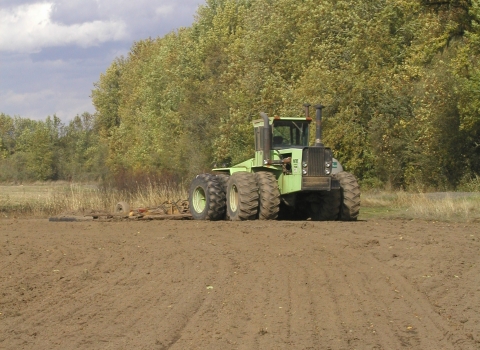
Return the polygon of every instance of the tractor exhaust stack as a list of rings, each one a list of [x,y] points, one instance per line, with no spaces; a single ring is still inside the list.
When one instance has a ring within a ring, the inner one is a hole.
[[[260,114],[264,122],[264,126],[263,130],[264,134],[263,157],[263,163],[266,165],[270,163],[270,153],[271,149],[270,130],[269,120],[267,114],[263,112],[260,113]]]
[[[305,108],[305,116],[307,119],[310,118],[309,113],[309,107],[312,105],[308,103],[304,103],[304,105],[303,105]]]
[[[315,106],[316,110],[316,127],[315,146],[318,147],[322,147],[324,146],[322,142],[322,110],[324,106],[320,104]]]

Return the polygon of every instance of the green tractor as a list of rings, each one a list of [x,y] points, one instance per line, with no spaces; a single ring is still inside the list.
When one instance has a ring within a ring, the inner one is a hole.
[[[360,206],[360,190],[355,176],[343,170],[342,166],[332,155],[331,149],[324,146],[322,142],[322,105],[316,105],[316,137],[314,146],[309,146],[309,129],[312,119],[309,115],[309,104],[305,104],[305,117],[269,117],[264,113],[260,113],[262,119],[253,121],[255,141],[255,157],[229,168],[214,168],[210,174],[200,174],[192,181],[189,192],[189,209],[195,220],[277,220],[338,220],[352,221],[358,218]]]

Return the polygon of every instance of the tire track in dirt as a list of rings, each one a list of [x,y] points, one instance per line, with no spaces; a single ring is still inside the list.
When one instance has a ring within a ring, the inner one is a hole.
[[[347,223],[289,222],[180,222],[148,223],[132,222],[110,223],[50,223],[40,220],[0,221],[0,348],[11,349],[355,349],[479,349],[480,339],[478,328],[480,313],[478,263],[478,224],[448,226],[423,222],[388,221]]]
[[[401,345],[412,348],[435,348],[440,344],[442,348],[453,348],[454,331],[449,326],[436,312],[425,296],[413,287],[401,274],[379,262],[368,254],[358,254],[356,249],[345,247],[345,251],[350,251],[352,258],[342,261],[342,265],[348,271],[357,271],[362,278],[351,280],[350,285],[357,286],[358,290],[364,289],[366,293],[357,293],[356,299],[360,301],[362,309],[368,307],[373,310],[378,303],[383,303],[384,307],[377,316],[381,316],[383,325],[390,323],[390,330],[384,328],[382,332],[375,331],[375,334],[385,333],[383,345],[381,341],[378,346],[386,348],[395,348],[395,341],[392,345],[391,339],[398,339]],[[370,247],[372,241],[366,241],[363,247]],[[333,249],[334,253],[340,251]],[[375,245],[379,244],[374,239]],[[337,285],[335,282],[330,285]],[[337,260],[341,258],[337,255]],[[355,264],[350,263],[355,260]],[[356,274],[351,275],[355,278]]]
[[[215,341],[219,347],[230,348],[238,345],[238,338],[244,334],[237,334],[240,329],[242,333],[251,323],[251,318],[256,316],[250,310],[256,299],[263,299],[262,295],[253,295],[254,301],[249,297],[248,293],[243,293],[247,288],[255,290],[262,283],[256,278],[243,284],[243,277],[249,275],[255,267],[255,262],[251,261],[250,255],[241,242],[236,241],[233,245],[228,242],[218,241],[218,237],[215,233],[213,242],[210,242],[209,263],[218,267],[216,275],[211,282],[213,289],[207,292],[207,302],[203,305],[201,310],[190,323],[195,330],[188,329],[191,335],[178,342],[176,348],[181,349],[192,345],[192,340],[197,348],[209,348],[210,342]],[[255,344],[252,338],[244,344],[245,348],[252,348],[249,344]],[[208,333],[210,337],[200,336]]]
[[[405,347],[414,348],[431,348],[432,342],[436,344],[441,343],[442,334],[435,334],[434,329],[430,323],[429,331],[424,334],[418,332],[418,326],[415,322],[414,314],[420,314],[431,313],[430,310],[420,307],[417,303],[409,301],[423,298],[417,293],[411,293],[406,283],[397,278],[391,278],[391,271],[386,270],[375,261],[370,260],[367,256],[362,256],[361,262],[358,255],[345,252],[344,257],[348,255],[348,261],[358,261],[353,265],[344,258],[340,261],[341,270],[334,272],[339,278],[331,276],[328,284],[332,289],[331,293],[339,296],[336,302],[340,305],[351,305],[350,309],[343,310],[342,322],[346,324],[350,323],[349,328],[356,328],[352,332],[361,332],[361,338],[349,338],[349,346],[358,347],[360,339],[362,343],[372,347],[389,349],[395,348],[395,344],[400,344]],[[341,293],[350,286],[355,286],[351,293]],[[352,325],[352,320],[358,321]],[[364,325],[360,330],[359,325]]]

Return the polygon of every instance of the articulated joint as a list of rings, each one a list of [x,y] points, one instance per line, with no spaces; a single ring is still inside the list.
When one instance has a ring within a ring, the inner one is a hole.
[[[291,157],[290,157],[279,160],[273,160],[267,159],[269,160],[264,160],[264,165],[282,165],[291,163]]]

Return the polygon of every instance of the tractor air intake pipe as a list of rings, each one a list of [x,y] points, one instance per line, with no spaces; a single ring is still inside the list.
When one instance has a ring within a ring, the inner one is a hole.
[[[264,122],[264,126],[263,130],[264,134],[263,157],[263,161],[264,165],[265,165],[269,164],[270,160],[271,143],[270,136],[270,129],[268,115],[263,112],[260,113],[260,114]]]
[[[305,108],[305,116],[308,120],[309,116],[310,118],[309,113],[309,107],[312,105],[308,103],[304,103],[303,105]]]
[[[322,138],[322,110],[324,106],[320,104],[315,106],[316,110],[316,131],[315,142],[315,146],[319,147],[323,147]]]

